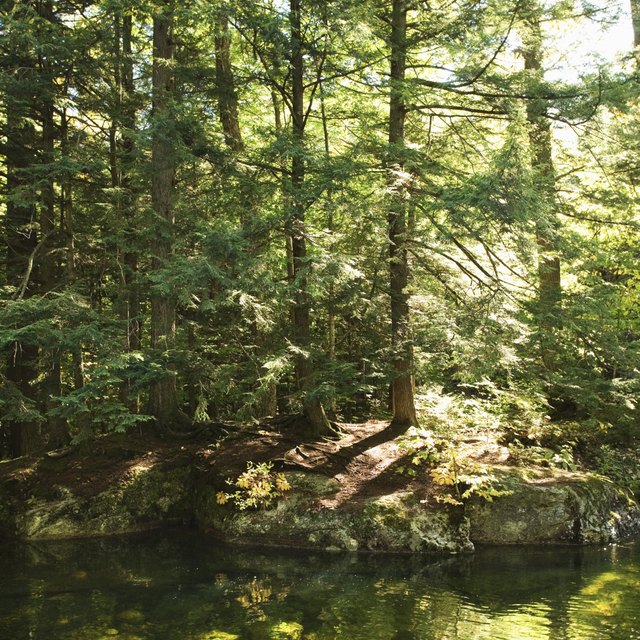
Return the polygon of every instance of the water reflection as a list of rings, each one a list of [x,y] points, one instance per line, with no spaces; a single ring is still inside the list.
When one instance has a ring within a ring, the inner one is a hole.
[[[511,640],[520,638],[557,640],[640,639],[640,555],[636,544],[600,549],[549,548],[543,549],[487,549],[462,557],[365,556],[260,551],[225,547],[192,531],[138,538],[15,545],[3,543],[0,553],[0,637],[13,639],[103,640],[110,637],[132,640],[250,640],[283,639],[316,640]]]

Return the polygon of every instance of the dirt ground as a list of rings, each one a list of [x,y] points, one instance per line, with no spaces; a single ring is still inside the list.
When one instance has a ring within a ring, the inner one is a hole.
[[[45,497],[59,486],[64,486],[80,497],[96,495],[122,481],[135,470],[160,464],[167,467],[196,465],[200,471],[234,479],[245,470],[247,461],[256,463],[271,461],[280,470],[300,470],[335,478],[340,484],[340,492],[323,499],[321,506],[332,508],[373,496],[382,495],[403,487],[424,495],[434,490],[428,481],[428,474],[420,474],[420,481],[398,472],[398,468],[407,465],[412,454],[400,445],[401,433],[386,422],[374,421],[358,424],[340,424],[340,434],[334,438],[310,441],[302,436],[300,429],[275,422],[240,429],[234,425],[215,425],[202,429],[191,437],[180,440],[164,440],[153,434],[128,433],[103,436],[84,444],[38,455],[0,463],[0,482],[13,481],[19,486],[24,498],[34,495]],[[482,463],[496,464],[504,463],[508,457],[508,449],[484,438],[475,438],[455,444],[461,456]]]

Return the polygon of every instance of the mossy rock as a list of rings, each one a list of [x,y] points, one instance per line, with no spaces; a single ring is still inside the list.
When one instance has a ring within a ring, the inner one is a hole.
[[[300,623],[296,622],[288,622],[284,621],[276,624],[277,625],[272,626],[269,632],[269,638],[273,640],[300,640],[304,629]]]
[[[348,550],[458,552],[473,550],[468,538],[468,522],[455,510],[429,509],[419,502],[411,492],[398,492],[351,504],[343,508],[320,508],[317,501],[318,495],[309,491],[309,484],[302,491],[296,489],[279,499],[275,508],[253,511],[238,511],[230,506],[221,507],[215,503],[215,491],[202,492],[197,509],[197,519],[201,526],[232,542],[314,548],[328,550]],[[321,490],[331,485],[316,478],[315,483]]]
[[[620,540],[633,531],[638,521],[638,507],[631,497],[607,480],[587,474],[567,473],[556,470],[541,470],[535,474],[519,473],[512,469],[504,478],[504,485],[508,487],[510,494],[494,499],[491,503],[476,498],[467,505],[466,511],[470,524],[470,539],[476,543],[503,544],[536,544],[553,543],[602,544]]]
[[[354,516],[355,524],[355,536],[366,549],[373,550],[445,552],[461,552],[474,550],[468,538],[468,523],[460,511],[452,508],[445,509],[437,505],[428,507],[420,502],[411,492],[401,491],[367,500],[361,512]]]
[[[70,538],[136,532],[160,526],[187,516],[193,511],[190,502],[190,470],[186,468],[167,470],[154,467],[142,473],[132,474],[119,484],[95,496],[79,497],[60,486],[52,498],[33,498],[27,501],[25,508],[15,515],[15,529],[18,536],[34,539]]]
[[[19,489],[16,482],[12,481],[5,481],[0,484],[0,535],[11,537],[17,535],[17,515],[19,511],[17,497],[19,494]]]

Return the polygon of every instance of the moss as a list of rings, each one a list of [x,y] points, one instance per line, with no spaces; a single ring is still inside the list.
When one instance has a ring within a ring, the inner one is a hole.
[[[19,535],[29,538],[66,538],[134,532],[162,525],[172,520],[188,516],[192,509],[189,499],[190,469],[177,469],[169,471],[154,468],[145,473],[133,474],[120,484],[92,497],[86,498],[78,497],[65,487],[57,487],[51,498],[32,498],[16,519],[16,530]]]
[[[303,627],[299,622],[285,622],[283,621],[271,627],[269,634],[269,638],[275,640],[298,640],[302,637]]]
[[[521,471],[512,473],[505,482],[512,494],[498,498],[492,503],[475,500],[468,505],[466,510],[471,526],[471,539],[475,542],[498,544],[527,544],[557,542],[590,544],[616,541],[628,534],[637,523],[638,513],[637,507],[626,494],[621,496],[610,482],[587,474],[567,473],[556,470],[541,472],[529,470],[526,474]]]
[[[17,534],[17,525],[16,521],[19,508],[18,499],[23,490],[16,481],[12,480],[5,480],[0,483],[0,535],[9,536],[13,536]]]
[[[438,507],[429,508],[417,501],[411,492],[397,492],[368,501],[357,520],[358,537],[362,539],[363,545],[372,550],[400,550],[446,552],[459,552],[472,550],[472,546],[468,540],[466,520],[458,518],[452,509],[445,509]]]
[[[170,522],[195,519],[200,527],[232,542],[338,550],[414,551],[456,553],[473,549],[473,543],[512,544],[554,542],[603,543],[619,539],[637,529],[640,518],[637,506],[629,495],[602,478],[554,469],[499,467],[489,469],[512,494],[489,501],[473,498],[464,508],[432,502],[423,503],[407,488],[376,497],[353,500],[338,508],[323,508],[323,499],[337,492],[341,486],[334,478],[312,473],[286,472],[292,488],[272,509],[257,511],[238,511],[228,505],[217,505],[215,495],[220,486],[211,486],[209,477],[195,473],[188,459],[171,468],[142,464],[130,469],[125,477],[98,495],[80,498],[64,485],[50,485],[45,493],[36,491],[27,500],[18,500],[28,485],[6,480],[0,486],[0,515],[3,531],[29,538],[65,538],[134,532],[162,526]]]
[[[200,506],[209,505],[212,510],[199,516],[200,523],[231,541],[243,543],[258,543],[285,546],[309,547],[328,550],[358,550],[401,551],[405,550],[458,552],[472,549],[468,537],[467,524],[447,511],[426,509],[410,492],[399,492],[367,500],[361,503],[350,503],[349,508],[337,509],[317,508],[314,494],[294,492],[278,501],[276,508],[264,511],[251,511],[237,512],[230,508],[213,507],[213,497],[201,498]]]
[[[128,623],[139,623],[144,622],[144,615],[141,611],[134,609],[128,609],[117,614],[118,619]]]

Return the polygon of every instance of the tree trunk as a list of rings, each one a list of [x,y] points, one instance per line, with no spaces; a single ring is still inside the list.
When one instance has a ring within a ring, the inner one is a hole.
[[[296,359],[296,373],[298,388],[303,394],[304,414],[314,436],[330,434],[331,428],[320,400],[313,395],[315,384],[315,373],[310,352],[311,344],[311,329],[310,306],[308,287],[308,274],[309,268],[306,243],[304,192],[305,173],[304,148],[305,116],[304,103],[304,66],[301,25],[301,0],[290,0],[291,60],[292,104],[291,108],[294,146],[291,167],[291,188],[292,200],[288,228],[291,239],[294,279],[293,332],[294,343],[299,349]]]
[[[123,17],[122,40],[123,63],[122,72],[123,101],[122,108],[122,169],[123,213],[128,234],[132,236],[137,227],[136,220],[136,198],[133,189],[133,174],[136,162],[135,136],[136,122],[134,71],[134,60],[132,46],[132,16],[127,12]],[[128,294],[127,316],[128,326],[128,347],[130,351],[139,351],[141,346],[140,297],[138,286],[138,252],[131,248],[132,241],[129,236],[124,256],[125,282]]]
[[[127,352],[139,351],[141,346],[140,331],[140,297],[138,287],[138,254],[134,247],[133,235],[136,227],[136,199],[133,189],[133,174],[135,170],[135,147],[134,136],[136,125],[136,111],[134,99],[135,88],[133,70],[132,31],[132,17],[128,11],[118,10],[114,18],[114,79],[116,86],[116,106],[112,121],[111,157],[112,175],[112,184],[115,188],[117,214],[123,230],[125,248],[122,254],[121,276],[122,280],[122,293],[119,303],[119,313],[125,327],[124,345]],[[138,399],[131,396],[130,383],[125,380],[121,385],[120,392],[121,400],[133,412],[139,412]]]
[[[216,62],[216,85],[220,118],[226,144],[233,153],[240,153],[245,149],[241,130],[234,76],[231,61],[231,38],[226,15],[220,10],[216,22],[215,52]],[[253,417],[262,418],[275,415],[277,411],[277,391],[275,383],[271,383],[259,389],[251,408]],[[249,215],[241,215],[241,222],[246,236],[251,238],[251,226],[254,212],[257,217],[257,201],[249,190],[240,185],[241,209],[246,209]],[[254,321],[252,328],[255,344],[260,346],[269,344],[271,336],[260,329]],[[254,243],[249,243],[249,251],[256,256],[258,250]],[[259,296],[260,292],[254,292]]]
[[[72,181],[68,175],[61,186],[61,228],[65,238],[66,278],[69,283],[74,283],[76,279],[76,257],[74,223]],[[75,390],[84,387],[84,369],[82,345],[78,344],[72,351],[71,357],[72,363],[72,376]],[[65,108],[61,117],[61,144],[63,157],[67,157],[70,153],[68,135],[69,119]],[[83,414],[81,420],[81,430],[88,431],[87,416]]]
[[[226,16],[220,9],[216,22],[216,33],[214,41],[216,65],[216,86],[218,97],[219,115],[226,143],[232,151],[239,152],[243,150],[243,144],[238,111],[238,103],[235,89],[233,72],[231,64],[230,47],[231,40]]]
[[[540,334],[541,356],[544,366],[552,372],[557,367],[555,350],[553,346],[553,332],[560,326],[561,284],[560,259],[558,253],[557,230],[557,222],[554,211],[555,203],[555,175],[552,157],[552,141],[549,121],[546,117],[546,102],[541,97],[527,100],[526,109],[532,160],[532,169],[536,188],[540,201],[540,208],[536,222],[536,239],[538,247],[538,310]],[[535,0],[528,4],[525,19],[525,32],[523,36],[525,72],[527,76],[529,91],[536,91],[544,75],[542,62],[543,52],[539,8]]]
[[[402,85],[405,79],[406,63],[407,0],[392,0],[391,31],[390,44],[391,48],[389,128],[388,184],[390,195],[388,218],[390,292],[391,304],[391,323],[394,375],[392,386],[392,421],[395,425],[408,427],[417,424],[414,400],[413,369],[413,340],[410,325],[409,296],[406,290],[409,272],[406,245],[406,210],[403,180],[403,161],[396,158],[403,148],[406,111]]]
[[[42,292],[46,293],[52,291],[58,283],[60,275],[55,250],[58,243],[54,234],[56,230],[56,201],[53,166],[55,161],[55,148],[56,130],[54,114],[54,95],[55,89],[52,72],[47,61],[41,58],[39,62],[40,72],[46,83],[41,109],[42,135],[42,161],[45,166],[41,200],[40,229],[43,243],[39,255],[37,275]],[[60,405],[57,399],[61,394],[61,357],[59,348],[51,348],[42,354],[43,373],[42,390],[46,415],[46,443],[49,448],[57,448],[68,443],[69,436],[66,420],[50,413]],[[41,16],[46,20],[53,22],[53,8],[50,2],[45,2],[40,5]]]
[[[6,206],[4,219],[6,243],[6,264],[7,284],[16,288],[18,296],[28,295],[32,285],[29,279],[30,266],[35,258],[37,244],[36,225],[36,203],[29,200],[33,179],[28,173],[35,163],[36,131],[26,112],[32,100],[26,85],[30,80],[23,82],[17,82],[5,96],[6,119],[5,123],[6,141],[4,147],[6,174]],[[38,350],[36,346],[16,341],[11,345],[6,368],[6,378],[24,398],[19,404],[25,417],[6,420],[9,434],[9,452],[12,457],[18,457],[38,450],[42,445],[40,425],[36,419],[28,417],[31,408],[26,405],[35,402],[34,384],[37,377],[37,365]],[[16,66],[24,67],[29,62],[16,61]]]
[[[639,49],[640,45],[640,0],[630,0],[630,5],[634,38],[634,44],[636,56],[636,65],[640,67],[640,53]]]
[[[152,270],[157,273],[164,268],[173,251],[174,217],[172,202],[174,194],[175,170],[175,151],[173,141],[171,103],[174,92],[173,61],[174,57],[173,28],[173,9],[172,0],[157,3],[153,21],[152,124],[152,207],[155,214],[155,226],[151,243]],[[172,351],[175,340],[175,295],[153,289],[151,295],[151,346],[165,358]],[[164,377],[155,383],[150,392],[150,410],[160,431],[167,432],[176,424],[179,415],[174,372],[169,369]]]
[[[332,365],[336,362],[336,310],[335,279],[332,277],[327,287],[327,358]],[[333,238],[335,229],[334,220],[334,213],[333,190],[332,185],[329,185],[327,192],[327,230],[331,236],[329,251],[330,255],[333,255],[335,251],[335,244]],[[325,155],[330,159],[330,149],[329,130],[326,112],[324,94],[324,85],[320,82],[320,97],[321,113]],[[330,415],[334,418],[337,412],[337,405],[335,395],[330,398],[328,408]]]

